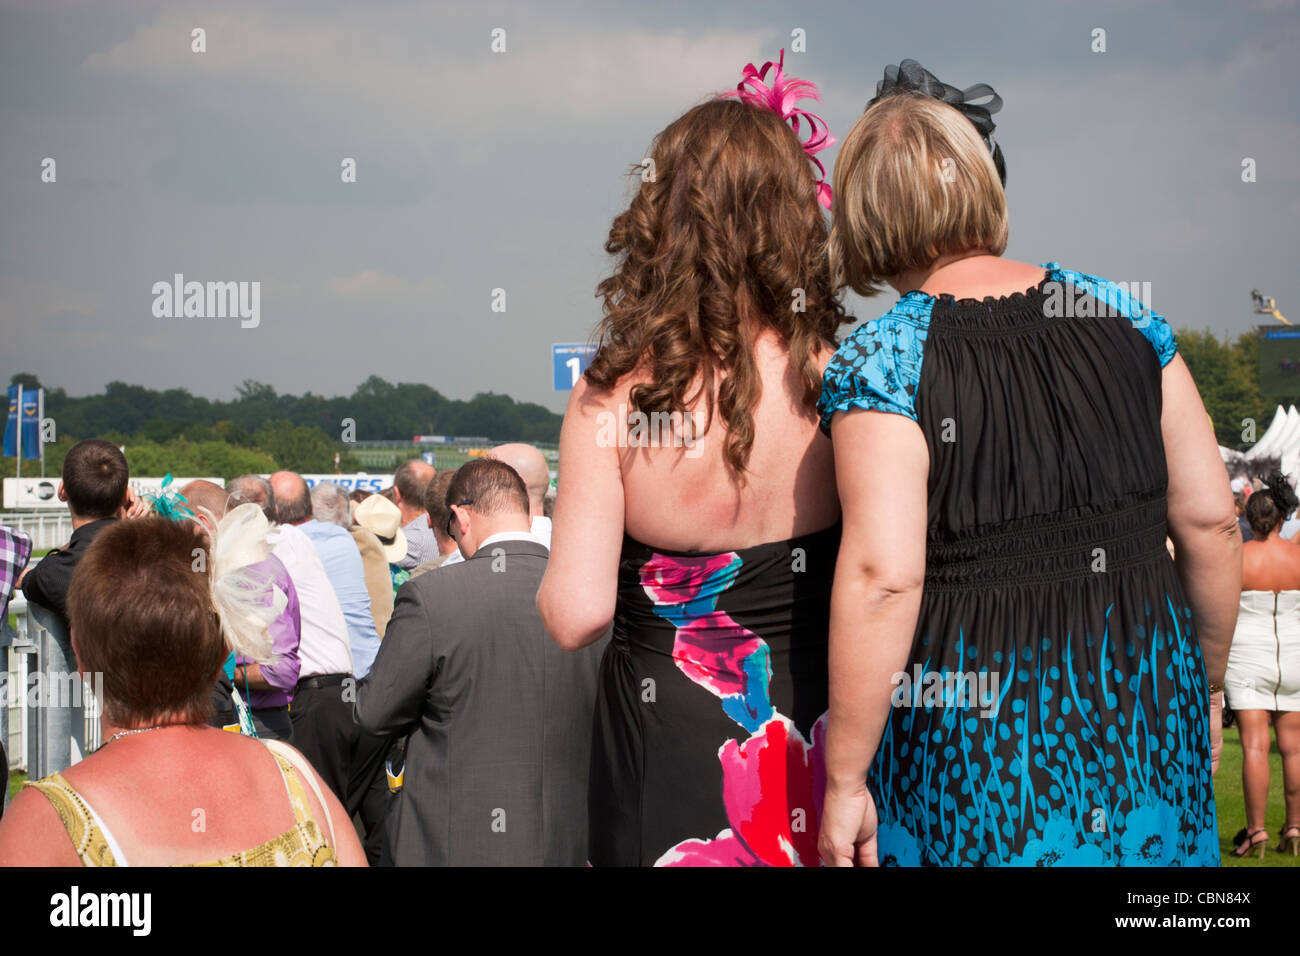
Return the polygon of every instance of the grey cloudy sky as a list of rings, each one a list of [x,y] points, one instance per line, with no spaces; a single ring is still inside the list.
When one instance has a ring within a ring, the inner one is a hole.
[[[859,114],[886,65],[911,56],[954,86],[988,81],[1005,99],[996,134],[1007,157],[1012,257],[1152,284],[1151,306],[1178,325],[1239,333],[1254,324],[1248,292],[1258,286],[1300,323],[1294,230],[1300,211],[1300,13],[1296,3],[818,2],[491,3],[339,2],[30,2],[0,4],[0,376],[28,370],[76,395],[94,392],[113,379],[228,399],[244,377],[269,382],[282,392],[348,393],[368,375],[427,383],[456,398],[491,389],[562,410],[565,395],[551,391],[550,343],[586,340],[600,314],[592,292],[608,265],[601,249],[611,220],[630,195],[626,173],[661,127],[711,93],[734,86],[745,63],[773,59],[798,27],[807,32],[807,53],[786,55],[787,70],[822,87],[825,117],[841,139]],[[154,318],[152,286],[179,271],[189,279],[261,282],[261,325],[241,330],[238,319]],[[859,319],[880,313],[888,301],[852,301]],[[356,158],[358,183],[340,182],[342,158]],[[42,158],[57,160],[57,183],[41,183]],[[206,30],[207,53],[190,52],[192,28]],[[489,50],[494,27],[506,29],[506,53]],[[1257,161],[1257,182],[1242,183],[1242,158]],[[1106,53],[1090,52],[1095,27],[1106,30]],[[506,289],[506,312],[491,311],[492,289]]]

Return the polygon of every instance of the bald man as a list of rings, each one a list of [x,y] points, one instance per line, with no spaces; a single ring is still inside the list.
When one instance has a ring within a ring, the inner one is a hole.
[[[227,727],[238,724],[231,693],[232,686],[246,698],[258,736],[289,742],[293,741],[293,726],[289,716],[289,707],[300,672],[299,648],[301,629],[301,613],[298,595],[286,566],[272,553],[267,558],[250,566],[248,570],[265,577],[287,596],[285,610],[267,627],[272,639],[273,660],[263,665],[232,653],[213,692],[213,726]],[[211,533],[227,511],[228,496],[226,490],[211,482],[199,480],[187,484],[180,489],[200,523]]]
[[[303,478],[292,472],[278,472],[270,476],[281,524],[293,524],[308,537],[316,548],[343,613],[348,633],[354,674],[357,679],[364,677],[372,663],[380,641],[371,609],[370,595],[366,587],[364,566],[358,546],[347,530],[335,523],[318,521],[314,515],[312,494]]]
[[[523,480],[529,497],[531,526],[530,533],[549,549],[551,540],[551,520],[544,515],[544,500],[550,485],[550,470],[546,459],[538,449],[525,443],[506,443],[493,448],[486,454],[487,458],[504,462],[514,469]]]
[[[204,480],[197,480],[188,483],[177,490],[185,498],[201,523],[210,531],[214,529],[214,525],[198,510],[201,508],[206,509],[217,523],[223,518],[227,509],[228,494],[220,485]]]
[[[313,522],[309,487],[299,474],[281,471],[270,476],[278,524],[269,539],[274,553],[286,566],[299,595],[301,612],[300,673],[294,692],[290,715],[294,730],[294,745],[303,753],[341,801],[347,801],[352,747],[351,689],[355,681],[347,620],[318,548],[303,528]]]
[[[422,459],[417,458],[402,462],[395,471],[393,485],[387,491],[401,512],[403,529],[408,545],[407,554],[396,564],[400,569],[411,570],[439,556],[437,541],[429,526],[424,504],[426,490],[436,474],[435,467]]]

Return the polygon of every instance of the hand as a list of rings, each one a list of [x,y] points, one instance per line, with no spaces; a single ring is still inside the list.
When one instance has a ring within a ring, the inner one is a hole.
[[[1212,766],[1212,776],[1217,773],[1222,747],[1222,738],[1223,724],[1222,720],[1223,692],[1219,691],[1210,695],[1209,717]]]
[[[133,489],[128,488],[126,502],[123,517],[127,519],[144,517],[150,514],[152,509],[150,503],[146,500],[136,495]]]
[[[836,790],[828,786],[824,803],[818,845],[823,864],[827,866],[878,866],[876,835],[878,820],[873,798],[865,785],[855,790]]]

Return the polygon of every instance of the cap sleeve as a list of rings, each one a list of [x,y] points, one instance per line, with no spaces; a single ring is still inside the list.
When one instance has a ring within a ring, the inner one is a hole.
[[[831,422],[836,412],[861,408],[902,415],[916,421],[915,403],[933,299],[921,293],[910,293],[888,313],[859,327],[842,343],[825,370],[818,407],[821,430],[829,435]]]
[[[1169,363],[1177,352],[1177,346],[1174,334],[1166,318],[1147,307],[1136,296],[1131,294],[1128,283],[1117,283],[1088,274],[1056,268],[1055,273],[1057,278],[1091,295],[1097,302],[1105,304],[1114,313],[1130,320],[1134,328],[1143,335],[1154,349],[1162,368]]]

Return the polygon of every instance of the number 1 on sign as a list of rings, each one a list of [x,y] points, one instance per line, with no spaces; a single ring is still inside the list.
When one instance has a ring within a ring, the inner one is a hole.
[[[595,351],[589,343],[553,343],[551,347],[551,377],[554,391],[568,391],[576,388]]]

